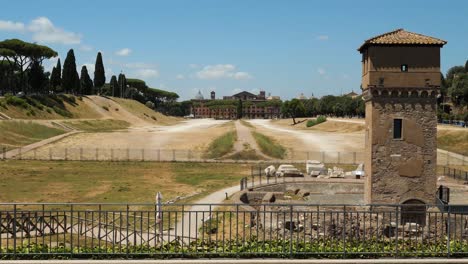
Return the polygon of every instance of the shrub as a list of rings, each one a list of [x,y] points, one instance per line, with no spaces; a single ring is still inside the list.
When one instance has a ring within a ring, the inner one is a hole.
[[[314,120],[308,120],[306,124],[307,127],[311,127],[324,122],[327,120],[325,116],[319,116]]]
[[[109,111],[109,108],[106,106],[102,106],[102,107],[104,110]]]
[[[20,107],[24,109],[28,109],[29,107],[29,105],[26,100],[23,99],[15,96],[7,96],[6,98],[6,102],[7,104]]]
[[[58,114],[64,117],[68,117],[69,118],[73,117],[73,115],[71,113],[56,106],[53,106],[53,110]]]

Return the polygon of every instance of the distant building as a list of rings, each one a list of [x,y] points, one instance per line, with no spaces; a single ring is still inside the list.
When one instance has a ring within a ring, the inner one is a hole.
[[[305,96],[304,95],[302,92],[298,97],[295,98],[301,100],[305,100],[308,98]]]
[[[261,118],[268,119],[279,118],[281,113],[280,112],[281,102],[278,97],[266,98],[265,91],[261,91],[258,95],[245,91],[229,96],[223,96],[223,99],[215,99],[215,92],[212,90],[210,99],[204,99],[203,95],[199,92],[192,101],[192,114],[194,118],[204,118],[227,119],[238,119],[238,104],[242,102],[242,112],[241,116],[245,118]]]
[[[351,97],[353,99],[354,99],[360,95],[358,94],[353,91],[349,93],[344,95],[344,96]]]

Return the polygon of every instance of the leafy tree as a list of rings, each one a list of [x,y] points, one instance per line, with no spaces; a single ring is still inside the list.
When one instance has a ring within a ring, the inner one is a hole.
[[[468,59],[465,64],[465,72],[467,72],[468,74]]]
[[[456,78],[454,78],[453,83],[451,89],[451,93],[452,101],[457,105],[467,105],[468,103],[468,76],[467,72],[462,74],[458,74]]]
[[[301,100],[295,99],[290,100],[292,101],[285,101],[282,106],[281,108],[281,112],[285,115],[291,117],[293,120],[293,124],[296,124],[295,118],[300,117],[298,116],[303,116],[305,112],[305,108]]]
[[[111,96],[120,97],[120,91],[117,79],[115,75],[114,74],[111,78],[110,83]]]
[[[29,83],[26,74],[31,68],[34,62],[36,62],[41,66],[44,59],[49,59],[58,55],[56,51],[46,46],[40,45],[34,43],[30,43],[17,39],[8,39],[0,42],[0,55],[3,61],[6,61],[19,72],[19,77],[18,79],[19,83],[15,86],[25,92],[28,92],[28,87],[27,87]],[[10,74],[14,74],[12,71]]]
[[[103,63],[102,56],[101,52],[98,52],[95,64],[94,79],[94,86],[99,94],[102,91],[100,91],[102,87],[105,83],[105,72]]]
[[[80,78],[80,83],[81,91],[80,89],[81,94],[89,95],[93,94],[93,83],[88,73],[87,67],[86,66],[82,66]]]
[[[465,73],[465,67],[461,66],[454,66],[449,69],[446,75],[446,83],[447,87],[451,87],[452,85],[453,80],[455,76],[461,73]]]
[[[65,61],[64,61],[62,77],[62,87],[65,92],[68,92],[75,93],[79,90],[80,84],[78,73],[76,69],[76,65],[74,53],[73,49],[70,49],[67,54]]]
[[[237,118],[240,119],[243,117],[243,104],[241,99],[239,99],[237,106]]]

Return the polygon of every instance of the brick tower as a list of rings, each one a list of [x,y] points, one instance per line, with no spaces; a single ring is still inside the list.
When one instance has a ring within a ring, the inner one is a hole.
[[[439,39],[398,29],[366,40],[358,50],[362,55],[362,87],[365,103],[366,118],[365,143],[365,172],[367,176],[365,187],[365,201],[369,204],[421,204],[434,203],[436,188],[436,160],[437,156],[436,129],[437,124],[436,115],[436,100],[440,87],[440,49],[447,42]]]

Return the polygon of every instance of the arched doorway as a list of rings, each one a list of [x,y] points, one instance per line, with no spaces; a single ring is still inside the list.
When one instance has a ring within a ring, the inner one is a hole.
[[[416,223],[422,226],[426,225],[426,205],[423,201],[416,199],[411,199],[406,201],[401,204],[401,224],[403,225],[407,223]]]

